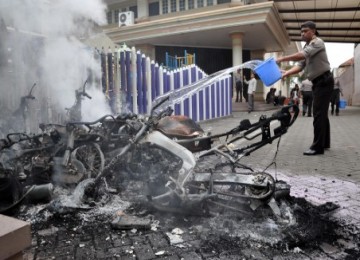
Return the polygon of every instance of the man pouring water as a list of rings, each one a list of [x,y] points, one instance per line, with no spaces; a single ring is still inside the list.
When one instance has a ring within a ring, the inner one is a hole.
[[[284,78],[302,71],[306,66],[307,75],[308,79],[313,83],[313,115],[314,137],[313,142],[308,150],[304,152],[304,155],[312,155],[323,154],[325,149],[330,149],[330,124],[328,116],[328,110],[331,96],[334,84],[334,80],[331,72],[330,71],[330,66],[323,40],[319,38],[319,34],[316,28],[316,24],[311,21],[307,21],[300,26],[302,40],[306,42],[302,51],[291,55],[280,57],[277,60],[277,64],[286,61],[299,61],[296,65],[286,71],[283,71],[282,76]]]

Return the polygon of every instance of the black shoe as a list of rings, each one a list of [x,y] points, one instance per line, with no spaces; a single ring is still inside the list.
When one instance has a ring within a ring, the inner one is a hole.
[[[334,115],[334,111],[331,111],[331,115]]]
[[[311,156],[313,155],[324,154],[324,151],[318,151],[310,149],[306,151],[302,154],[304,155]]]
[[[310,114],[306,116],[311,117],[313,116]]]
[[[336,116],[339,116],[339,113],[336,113]]]
[[[306,112],[303,112],[303,116],[305,116]]]

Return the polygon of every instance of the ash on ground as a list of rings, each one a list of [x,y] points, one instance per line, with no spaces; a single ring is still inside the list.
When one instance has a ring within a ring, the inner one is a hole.
[[[360,259],[358,228],[346,226],[331,218],[332,213],[337,210],[337,206],[329,202],[320,206],[313,206],[303,199],[291,197],[284,201],[281,207],[291,210],[292,217],[286,220],[280,220],[275,218],[270,209],[265,208],[259,209],[249,216],[231,212],[221,212],[206,216],[183,215],[160,212],[153,209],[143,200],[138,196],[130,202],[118,195],[109,195],[106,199],[91,208],[62,211],[53,211],[49,205],[22,206],[16,217],[32,222],[33,247],[26,252],[26,259],[163,259]],[[116,225],[117,221],[123,219],[127,220],[124,225]]]

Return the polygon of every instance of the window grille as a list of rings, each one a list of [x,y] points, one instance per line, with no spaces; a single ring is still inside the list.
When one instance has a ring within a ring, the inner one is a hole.
[[[168,0],[162,0],[162,14],[167,14],[168,12]]]

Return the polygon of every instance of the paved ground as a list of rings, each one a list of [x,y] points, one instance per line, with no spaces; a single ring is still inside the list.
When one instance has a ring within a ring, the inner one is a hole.
[[[244,227],[239,234],[232,234],[230,230],[242,227],[244,222],[234,221],[230,219],[220,227],[212,228],[213,219],[186,218],[164,215],[154,215],[153,220],[162,219],[155,229],[148,231],[132,230],[126,231],[114,230],[106,223],[94,227],[89,224],[92,220],[74,226],[73,216],[69,215],[58,219],[49,226],[39,227],[33,234],[33,247],[26,252],[25,259],[180,259],[310,259],[358,259],[359,255],[358,248],[360,242],[337,238],[331,243],[322,242],[311,249],[311,243],[288,250],[282,250],[267,254],[273,250],[278,250],[274,246],[268,247],[263,244],[252,241],[246,232],[248,227]],[[360,107],[348,107],[337,116],[330,117],[332,138],[331,148],[322,155],[307,157],[302,154],[309,146],[313,138],[312,118],[300,116],[288,132],[281,139],[276,160],[276,170],[273,165],[267,170],[276,174],[277,178],[285,180],[292,185],[291,195],[298,197],[303,197],[312,204],[319,205],[328,202],[333,202],[341,206],[330,214],[335,220],[343,222],[345,227],[360,226],[360,163],[359,159],[360,143],[358,136],[360,125]],[[244,103],[235,103],[233,116],[218,120],[205,122],[201,124],[205,130],[210,130],[214,133],[222,132],[238,125],[241,120],[247,118],[253,122],[258,121],[260,114],[271,115],[274,111],[274,107],[257,103],[255,107],[256,111],[248,114]],[[260,149],[249,156],[244,158],[244,162],[255,168],[263,169],[272,162],[277,146],[275,142]],[[316,219],[309,219],[308,230],[317,226]],[[225,233],[216,235],[220,240],[213,240],[215,229]],[[268,230],[262,238],[267,239],[272,237],[273,233]],[[181,234],[174,233],[173,227],[180,228]],[[179,236],[180,242],[173,242],[174,237]],[[358,228],[353,230],[358,233]],[[180,224],[179,219],[184,220]]]

